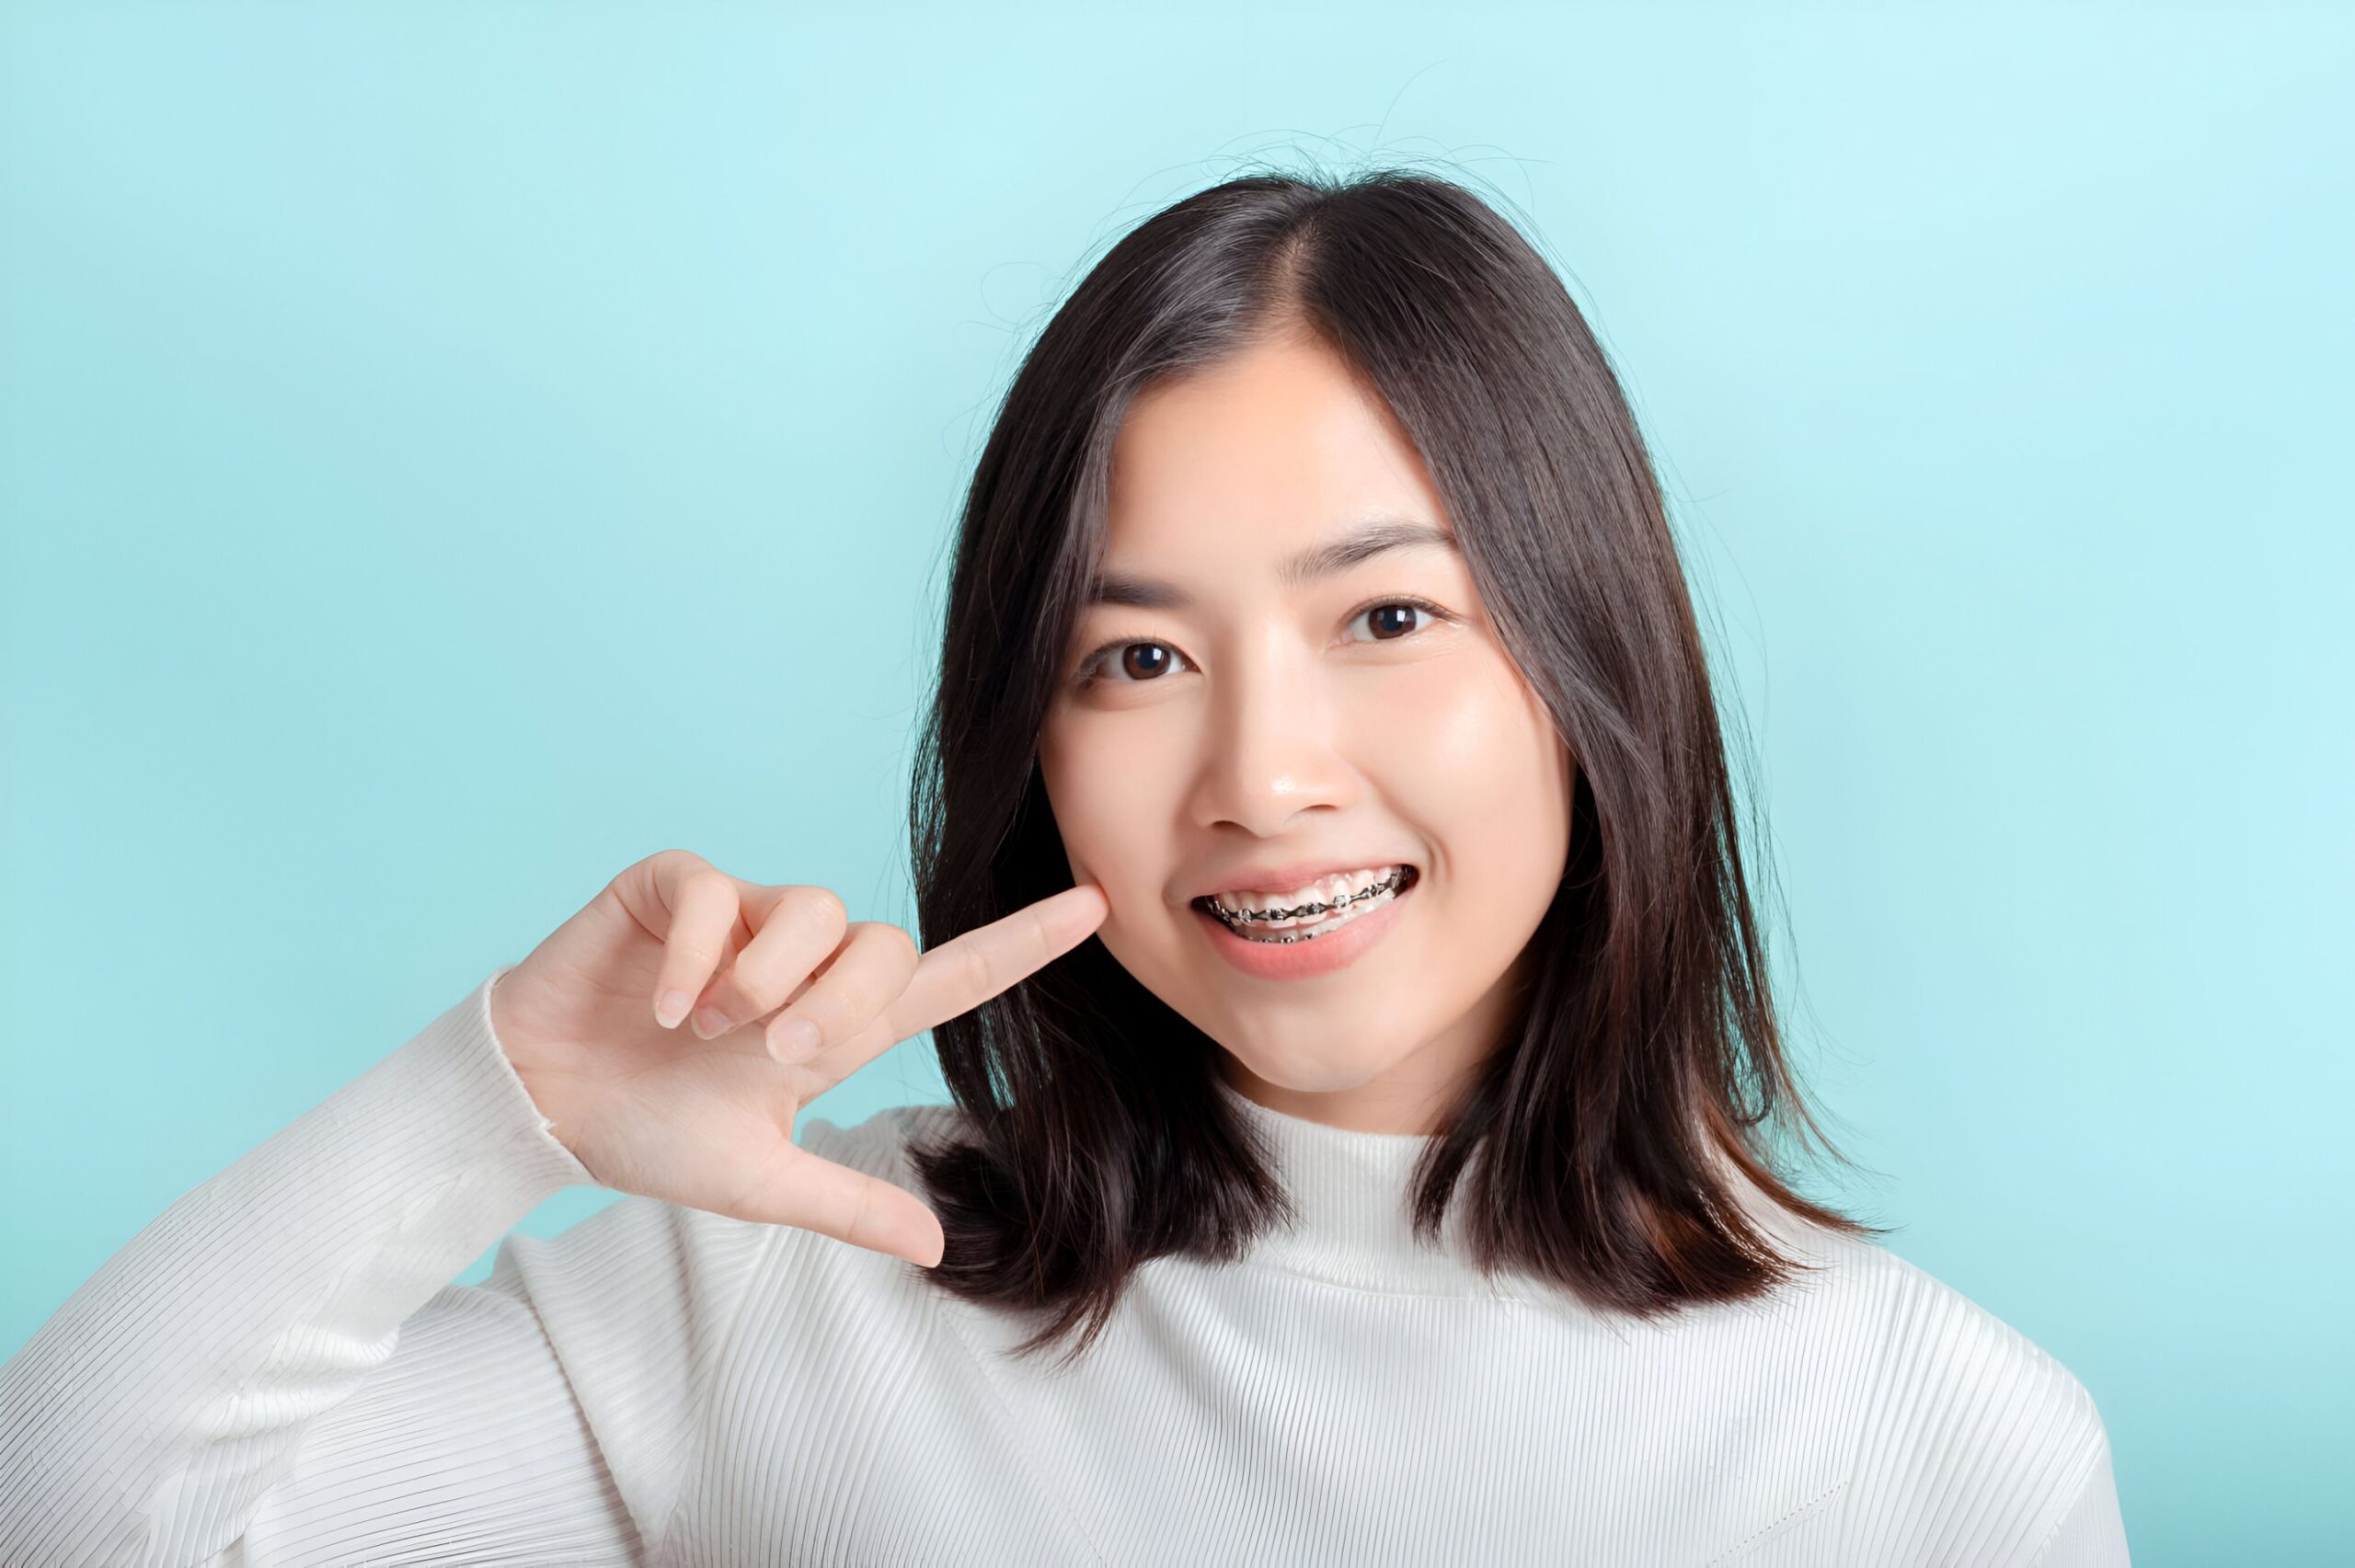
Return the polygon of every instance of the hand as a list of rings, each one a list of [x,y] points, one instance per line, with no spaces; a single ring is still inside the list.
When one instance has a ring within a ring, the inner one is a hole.
[[[932,1267],[945,1243],[939,1219],[913,1193],[810,1153],[791,1140],[798,1110],[897,1043],[981,1004],[1084,941],[1109,914],[1107,897],[1092,883],[1063,891],[919,955],[910,933],[890,923],[848,921],[841,899],[823,887],[756,885],[724,874],[688,851],[667,849],[627,868],[492,988],[493,1030],[553,1131],[601,1185],[754,1221],[798,1227]],[[716,1013],[722,1027],[679,1026],[688,1010],[698,1024]],[[815,1040],[794,1046],[802,1023],[814,1026]]]

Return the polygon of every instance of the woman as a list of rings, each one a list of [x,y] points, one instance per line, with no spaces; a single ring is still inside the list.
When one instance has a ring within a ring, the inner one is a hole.
[[[1813,1130],[1780,1051],[1703,652],[1649,461],[1609,366],[1558,280],[1509,223],[1450,183],[1386,173],[1346,184],[1253,176],[1182,200],[1122,239],[1050,323],[1007,394],[967,499],[913,818],[922,934],[854,921],[826,889],[745,883],[680,850],[653,856],[371,1071],[167,1211],[61,1309],[0,1383],[6,1562],[1641,1562],[2117,1564],[2127,1562],[2102,1421],[2082,1385],[2022,1336],[1786,1185],[1769,1135]],[[926,1027],[956,1101],[790,1133],[800,1104]],[[511,1237],[487,1287],[442,1287],[551,1192],[586,1180],[633,1194],[552,1242]]]

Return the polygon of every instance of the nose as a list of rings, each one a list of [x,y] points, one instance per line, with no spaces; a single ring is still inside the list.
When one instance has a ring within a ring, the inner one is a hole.
[[[1345,715],[1321,681],[1315,656],[1276,634],[1261,636],[1252,647],[1235,650],[1210,682],[1209,713],[1190,807],[1197,825],[1212,830],[1230,823],[1258,837],[1279,837],[1308,811],[1344,807],[1355,798],[1355,770],[1350,764]]]

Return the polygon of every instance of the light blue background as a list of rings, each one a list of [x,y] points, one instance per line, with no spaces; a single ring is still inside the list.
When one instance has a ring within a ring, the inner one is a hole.
[[[2355,27],[2328,6],[1924,8],[903,7],[856,20],[781,7],[76,6],[11,9],[0,48],[0,516],[5,516],[4,1353],[156,1212],[379,1059],[649,852],[680,844],[750,878],[833,886],[859,917],[909,920],[902,816],[946,542],[989,407],[1043,315],[1110,239],[1159,206],[1252,163],[1412,163],[1481,183],[1536,230],[1614,353],[1660,460],[1706,616],[1755,739],[1789,918],[1775,938],[1798,1054],[1848,1148],[1887,1179],[1830,1189],[1904,1227],[1891,1245],[2049,1348],[2093,1391],[2108,1424],[2138,1564],[2346,1561],[2349,1459],[2349,740],[2350,116]],[[818,1106],[837,1122],[944,1093],[925,1043],[909,1043]],[[549,1235],[611,1198],[578,1190],[523,1225]]]

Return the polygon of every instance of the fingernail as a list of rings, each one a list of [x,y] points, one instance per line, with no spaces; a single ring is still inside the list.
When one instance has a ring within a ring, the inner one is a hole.
[[[666,990],[659,997],[655,1011],[655,1017],[659,1026],[667,1029],[673,1027],[687,1013],[693,1003],[693,997],[688,993],[675,989]]]
[[[699,1037],[708,1040],[727,1032],[731,1026],[729,1020],[717,1009],[707,1006],[696,1010],[692,1026]]]
[[[821,1039],[821,1030],[807,1019],[791,1019],[781,1024],[771,1037],[771,1053],[778,1062],[790,1065],[808,1059],[817,1050]]]

